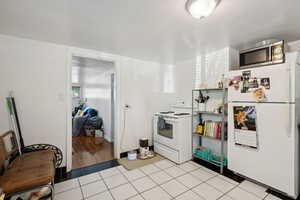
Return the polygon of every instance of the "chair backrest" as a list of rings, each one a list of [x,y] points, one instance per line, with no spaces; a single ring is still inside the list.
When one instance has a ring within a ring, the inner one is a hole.
[[[5,169],[6,161],[7,160],[6,157],[6,152],[4,144],[1,138],[0,141],[0,175],[2,175],[2,173],[3,173]]]
[[[8,159],[9,159],[11,155],[17,152],[19,148],[18,149],[18,144],[15,132],[11,130],[5,133],[1,136],[0,135],[0,140],[4,149],[5,153],[5,158]]]

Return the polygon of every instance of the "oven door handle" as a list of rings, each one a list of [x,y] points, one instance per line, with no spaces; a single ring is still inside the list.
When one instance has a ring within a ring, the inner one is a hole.
[[[178,121],[176,119],[164,118],[165,122],[167,123],[171,122],[169,123],[177,123]]]

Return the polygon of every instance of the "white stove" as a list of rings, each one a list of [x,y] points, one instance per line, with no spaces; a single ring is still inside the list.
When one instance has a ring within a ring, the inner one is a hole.
[[[169,111],[165,112],[159,112],[154,115],[154,151],[177,163],[182,163],[186,161],[191,160],[192,156],[191,141],[192,143],[191,124],[191,114],[187,112],[180,112]]]

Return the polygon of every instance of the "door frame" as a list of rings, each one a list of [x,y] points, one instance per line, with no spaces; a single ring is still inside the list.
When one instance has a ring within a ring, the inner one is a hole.
[[[111,115],[110,118],[111,122],[110,124],[111,138],[110,138],[113,143],[114,143],[115,126],[115,120],[116,104],[116,87],[115,72],[110,74],[110,84],[111,94],[110,111]]]
[[[114,71],[115,81],[115,92],[116,96],[115,97],[114,118],[114,146],[113,150],[114,154],[114,158],[119,159],[120,157],[120,138],[119,136],[121,132],[121,125],[120,127],[121,121],[121,96],[118,94],[121,94],[120,90],[121,90],[120,84],[121,80],[120,75],[120,60],[118,56],[103,53],[95,51],[72,47],[68,49],[68,54],[66,72],[67,76],[66,91],[67,100],[66,101],[67,110],[66,117],[67,122],[66,131],[66,162],[67,172],[72,171],[72,115],[71,117],[72,109],[72,95],[71,91],[72,85],[72,60],[73,56],[76,56],[89,58],[106,61],[114,63],[115,73]]]

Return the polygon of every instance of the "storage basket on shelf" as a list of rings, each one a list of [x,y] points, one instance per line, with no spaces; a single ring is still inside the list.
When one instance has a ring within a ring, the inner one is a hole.
[[[209,161],[215,163],[215,164],[219,164],[220,166],[221,162],[221,156],[215,153],[211,153],[209,156]],[[227,158],[224,157],[223,160],[223,166],[227,166]]]
[[[212,151],[204,147],[200,147],[198,148],[194,151],[194,154],[195,156],[208,161],[216,164],[219,165],[221,164],[221,156],[218,154],[211,152]],[[228,160],[227,162],[227,158],[224,157],[223,160],[223,166],[227,166]]]
[[[209,161],[209,159],[210,151],[204,147],[201,147],[197,148],[194,152],[194,153],[196,156],[206,160]]]

